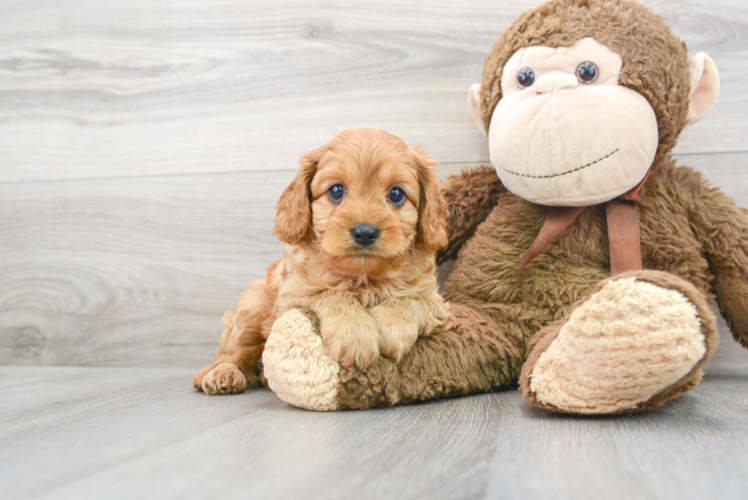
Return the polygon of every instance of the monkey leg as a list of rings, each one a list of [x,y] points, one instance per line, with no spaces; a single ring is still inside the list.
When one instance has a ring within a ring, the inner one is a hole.
[[[627,273],[603,281],[589,298],[574,308],[562,319],[543,328],[533,340],[531,353],[522,369],[520,387],[525,397],[536,406],[554,411],[575,414],[613,414],[657,407],[697,386],[703,374],[702,368],[715,352],[719,338],[715,318],[703,294],[689,283],[668,273],[644,270]]]
[[[363,372],[356,369],[343,369],[330,356],[318,332],[317,320],[312,313],[302,309],[292,309],[277,320],[266,343],[263,358],[264,372],[270,388],[283,400],[297,407],[321,411],[344,409],[363,409],[376,406],[390,406],[414,401],[491,391],[508,385],[518,378],[525,352],[525,340],[519,329],[500,325],[496,320],[470,307],[452,303],[451,309],[455,319],[453,327],[448,331],[421,338],[399,364],[388,358],[381,358]]]

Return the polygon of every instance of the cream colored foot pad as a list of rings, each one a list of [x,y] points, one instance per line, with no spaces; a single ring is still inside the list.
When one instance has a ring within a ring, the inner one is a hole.
[[[327,349],[320,336],[316,334],[313,324],[308,317],[298,310],[292,308],[274,323],[270,336],[266,342],[263,357],[264,372],[270,387],[280,399],[298,407],[318,411],[337,410],[337,394],[339,366],[327,353]]]
[[[705,339],[695,306],[682,293],[632,278],[626,278],[609,282],[572,314],[548,349],[539,357],[531,376],[530,387],[539,402],[566,411],[577,413],[608,413],[634,407],[686,376],[706,353]]]

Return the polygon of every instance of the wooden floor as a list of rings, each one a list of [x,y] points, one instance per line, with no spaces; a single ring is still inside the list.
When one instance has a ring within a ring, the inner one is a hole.
[[[61,498],[395,498],[748,499],[748,351],[738,348],[721,322],[722,344],[700,389],[658,411],[617,418],[567,418],[536,411],[513,391],[383,410],[321,414],[292,409],[264,390],[218,399],[193,392],[190,376],[215,353],[224,309],[231,308],[248,281],[263,276],[268,265],[281,256],[282,246],[271,234],[276,200],[293,175],[300,155],[328,140],[334,131],[352,127],[384,128],[424,148],[441,163],[440,176],[489,160],[485,139],[477,130],[464,102],[468,86],[480,79],[483,61],[495,39],[517,16],[542,0],[0,0],[0,366],[0,454],[0,499]],[[683,133],[675,152],[680,163],[697,167],[743,206],[748,204],[748,4],[742,0],[646,0],[687,42],[692,53],[706,50],[720,67],[722,94],[711,115]]]
[[[192,372],[184,369],[40,367],[0,367],[0,499],[106,499],[225,498],[288,499],[484,499],[745,499],[748,486],[748,363],[713,371],[698,389],[660,410],[618,418],[572,418],[555,416],[531,407],[514,391],[361,412],[314,413],[291,408],[265,389],[234,396],[212,397],[195,392],[186,383]]]

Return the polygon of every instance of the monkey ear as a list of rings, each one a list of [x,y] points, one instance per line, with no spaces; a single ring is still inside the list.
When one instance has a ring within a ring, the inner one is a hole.
[[[475,83],[469,88],[467,99],[469,108],[478,127],[483,132],[484,136],[488,134],[485,128],[481,112],[481,83]]]
[[[300,161],[301,167],[296,177],[284,191],[279,199],[275,222],[274,234],[282,241],[288,244],[297,244],[306,238],[308,232],[311,228],[311,200],[310,184],[316,172],[317,164],[324,151],[320,148],[304,155]]]
[[[427,157],[419,146],[409,148],[415,162],[419,183],[419,203],[418,207],[419,215],[417,242],[422,244],[429,251],[434,252],[448,244],[446,225],[447,205],[439,190],[436,174],[436,169],[438,162]]]
[[[717,99],[719,94],[720,84],[719,76],[716,65],[710,57],[704,52],[699,52],[690,59],[688,63],[688,75],[690,87],[688,115],[687,116],[687,124],[691,125],[697,122],[709,113]]]

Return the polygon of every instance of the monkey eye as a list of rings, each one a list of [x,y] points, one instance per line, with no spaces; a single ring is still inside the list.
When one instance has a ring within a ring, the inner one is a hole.
[[[594,63],[589,61],[585,61],[578,66],[576,70],[576,75],[578,79],[581,83],[588,84],[593,83],[598,78],[599,72],[597,67]]]
[[[328,189],[328,196],[330,200],[334,203],[339,203],[343,200],[345,193],[345,187],[341,184],[335,184]]]
[[[404,191],[399,187],[395,186],[391,188],[388,194],[388,200],[394,205],[398,207],[403,205],[406,199]]]
[[[517,80],[518,84],[521,88],[525,88],[529,87],[533,84],[535,80],[535,76],[534,72],[531,68],[527,67],[520,70],[517,76]]]

